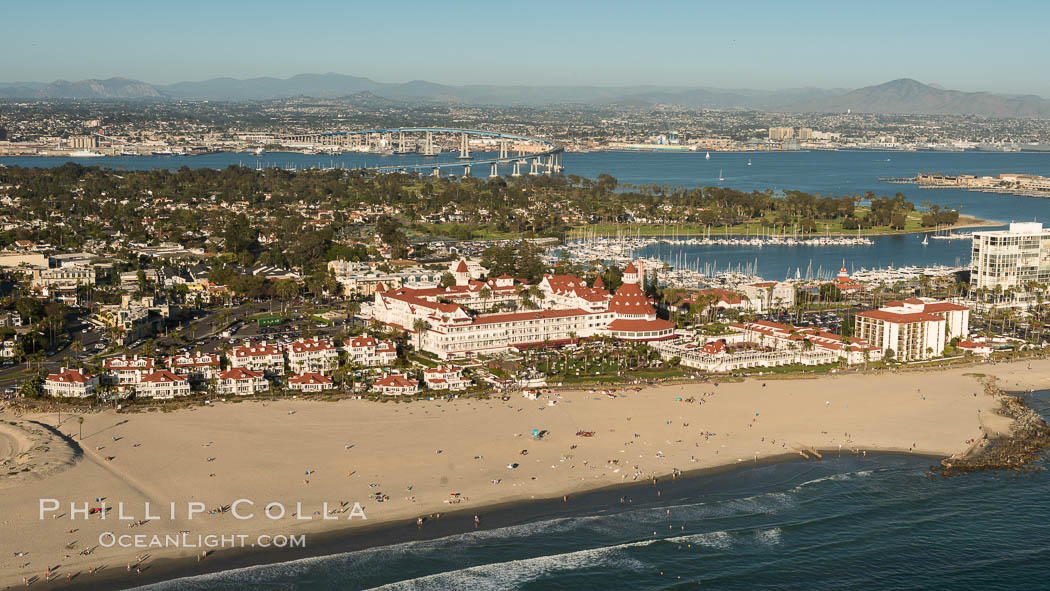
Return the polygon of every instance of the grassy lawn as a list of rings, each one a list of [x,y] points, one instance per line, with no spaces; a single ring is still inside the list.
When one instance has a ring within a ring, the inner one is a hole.
[[[619,232],[629,231],[642,236],[699,235],[709,234],[713,236],[736,235],[751,235],[768,233],[771,228],[762,224],[758,219],[746,223],[729,226],[706,226],[700,223],[668,225],[670,224],[601,224],[578,226],[574,229],[602,235],[615,236]],[[899,234],[932,231],[932,228],[924,228],[921,224],[922,211],[908,212],[905,228],[898,231],[885,226],[859,230],[860,235],[865,236]],[[842,228],[843,218],[833,220],[816,220],[816,231],[810,234],[816,236],[831,234],[836,235],[857,236],[858,229],[847,230]],[[867,209],[858,207],[856,213],[858,217],[866,213]],[[778,226],[778,231],[783,232],[782,228]],[[967,221],[960,218],[960,223]],[[772,220],[772,214],[767,219]]]
[[[496,240],[517,239],[533,236],[514,232],[501,232],[494,226],[487,224],[476,225],[448,223],[432,224],[419,223],[413,224],[412,228],[421,234],[438,238],[447,238],[463,240],[467,239],[480,240]]]

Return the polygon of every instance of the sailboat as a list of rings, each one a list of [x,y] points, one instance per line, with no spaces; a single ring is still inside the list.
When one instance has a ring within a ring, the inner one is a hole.
[[[747,166],[751,166],[752,164],[751,159],[749,159],[747,163]]]
[[[718,179],[720,182],[725,180],[722,169],[720,169],[719,177]]]
[[[705,158],[706,160],[710,160],[710,153],[708,152],[705,153]]]
[[[928,235],[924,235],[924,238],[922,242],[920,243],[924,246],[928,245],[929,244],[928,239]]]

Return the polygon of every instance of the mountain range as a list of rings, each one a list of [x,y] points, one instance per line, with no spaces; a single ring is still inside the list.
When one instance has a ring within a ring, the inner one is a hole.
[[[328,73],[324,74],[303,74],[284,79],[269,77],[244,79],[224,78],[160,85],[124,78],[92,79],[73,82],[60,80],[51,83],[29,82],[0,83],[0,98],[24,100],[71,99],[175,100],[245,101],[296,97],[339,98],[351,95],[417,103],[537,106],[556,104],[674,104],[692,108],[753,109],[770,111],[828,113],[852,111],[859,113],[957,115],[991,117],[1050,117],[1050,100],[1032,95],[1021,96],[951,90],[909,79],[901,79],[853,90],[841,89],[802,88],[774,91],[648,85],[613,87],[585,86],[521,86],[475,85],[452,86],[417,80],[405,83],[384,83],[361,77]]]

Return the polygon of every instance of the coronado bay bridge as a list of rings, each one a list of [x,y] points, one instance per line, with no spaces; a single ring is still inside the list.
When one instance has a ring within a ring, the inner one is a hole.
[[[441,156],[443,146],[458,145],[458,156],[456,160],[395,164],[368,168],[382,172],[402,172],[426,170],[439,177],[442,170],[453,171],[461,168],[464,176],[471,176],[471,166],[489,167],[489,178],[500,176],[500,166],[510,166],[511,176],[550,174],[557,174],[564,170],[561,160],[563,148],[547,140],[491,131],[437,127],[402,127],[396,128],[288,135],[278,136],[278,143],[288,146],[345,148],[351,151],[361,151],[386,155],[405,154],[417,154],[428,158]],[[471,156],[471,147],[485,155],[477,159]]]

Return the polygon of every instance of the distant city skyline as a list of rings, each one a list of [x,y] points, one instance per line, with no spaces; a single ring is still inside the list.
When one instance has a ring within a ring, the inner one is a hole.
[[[10,50],[0,55],[1,82],[124,77],[159,84],[215,78],[287,77],[306,72],[334,72],[394,83],[421,80],[453,85],[601,86],[662,85],[773,90],[798,87],[857,88],[905,77],[957,90],[1050,96],[1050,77],[1040,76],[1050,42],[1041,29],[1050,16],[1050,8],[1034,1],[1001,1],[990,11],[987,3],[885,1],[876,7],[845,2],[752,2],[745,5],[692,2],[552,2],[541,0],[508,6],[474,1],[443,3],[440,9],[423,2],[375,3],[316,2],[305,6],[261,0],[250,2],[135,3],[118,0],[100,6],[75,2],[19,3],[8,6],[0,32]]]

